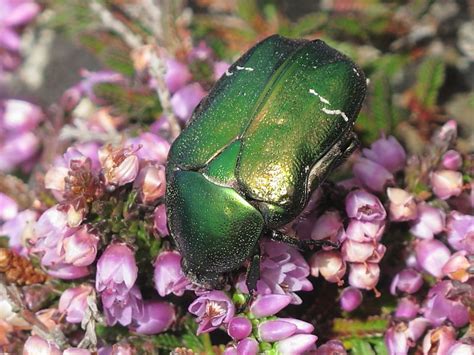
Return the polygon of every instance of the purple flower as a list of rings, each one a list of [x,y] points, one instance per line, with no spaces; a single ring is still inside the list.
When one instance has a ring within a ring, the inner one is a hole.
[[[292,297],[287,295],[273,294],[269,294],[267,295],[258,295],[251,305],[250,308],[251,313],[258,318],[263,317],[267,317],[273,315],[277,313],[286,307],[292,301]]]
[[[327,251],[322,250],[316,253],[311,257],[309,261],[311,268],[311,276],[318,277],[320,273],[328,282],[341,283],[342,279],[346,272],[346,263],[343,258],[340,252],[335,250]]]
[[[441,210],[424,203],[418,204],[418,215],[417,219],[413,223],[410,232],[414,235],[419,238],[426,239],[433,239],[434,235],[435,235],[443,231],[445,222],[445,214]]]
[[[455,341],[450,347],[447,352],[447,355],[471,355],[472,353],[472,344],[463,343],[459,341]]]
[[[169,152],[170,146],[169,142],[163,138],[156,134],[150,132],[146,132],[141,134],[135,138],[129,138],[125,144],[140,148],[134,153],[142,160],[152,162],[163,165],[166,164],[168,152]]]
[[[417,271],[411,268],[407,268],[396,274],[396,275],[392,281],[390,288],[391,295],[396,295],[397,290],[411,294],[417,292],[421,287],[423,283],[423,279],[421,274]]]
[[[253,355],[257,355],[258,353],[259,348],[258,343],[254,338],[248,338],[242,339],[237,345],[237,354]]]
[[[18,205],[15,200],[14,200],[7,195],[1,192],[0,193],[0,222],[5,221],[12,219],[17,216],[18,212]]]
[[[376,242],[380,240],[385,230],[385,221],[364,222],[355,219],[351,219],[347,228],[344,236],[348,239],[358,242]]]
[[[35,336],[29,336],[24,344],[23,349],[23,355],[61,355],[62,353],[56,345],[45,340],[38,336],[34,335]]]
[[[83,226],[72,234],[63,240],[64,256],[64,262],[70,264],[77,266],[87,266],[93,263],[97,254],[97,245],[99,240],[98,236],[88,231],[87,227]]]
[[[319,217],[316,221],[314,225],[312,230],[311,237],[314,240],[329,240],[333,242],[336,242],[340,240],[342,235],[344,232],[342,220],[339,212],[335,211],[327,211]]]
[[[135,319],[135,324],[132,328],[133,331],[139,334],[151,335],[166,331],[176,319],[175,311],[173,307],[170,303],[159,301],[145,301],[143,305],[143,312],[141,317]]]
[[[198,327],[197,332],[198,335],[202,333],[210,332],[216,329],[223,324],[228,324],[233,317],[235,312],[235,307],[230,298],[222,291],[211,291],[201,295],[189,306],[188,311],[197,316]]]
[[[214,63],[213,70],[213,79],[216,81],[227,71],[230,66],[229,63],[222,61],[218,61]]]
[[[358,288],[352,287],[346,287],[342,292],[340,296],[340,303],[341,309],[345,310],[343,311],[351,312],[357,308],[358,308],[362,301],[363,297],[362,293]]]
[[[368,261],[373,262],[379,262],[383,256],[385,252],[385,246],[381,244],[371,243],[357,242],[350,239],[346,239],[342,245],[341,252],[343,259],[347,262],[358,262],[360,263]]]
[[[434,329],[428,331],[423,340],[423,354],[438,355],[444,355],[448,353],[448,351],[455,342],[456,338],[456,333],[455,329],[449,326],[441,326],[440,328]]]
[[[330,340],[317,348],[315,355],[346,355],[347,353],[341,341],[337,340]]]
[[[430,183],[432,188],[435,195],[441,199],[445,200],[451,197],[460,195],[463,189],[463,177],[461,172],[450,170],[438,170],[430,174]]]
[[[449,244],[456,250],[464,250],[471,254],[474,254],[474,216],[463,214],[456,211],[452,211],[449,216],[446,228],[447,228],[447,235]]]
[[[172,251],[163,251],[157,257],[154,264],[154,282],[155,288],[162,297],[172,293],[179,296],[183,295],[186,288],[190,283],[184,275],[181,265],[181,256],[178,252]]]
[[[415,318],[418,313],[420,309],[420,307],[418,303],[413,299],[409,297],[400,298],[394,315],[397,318],[409,320]]]
[[[260,268],[260,279],[257,283],[257,292],[260,294],[287,294],[291,296],[293,304],[299,304],[302,302],[299,296],[295,292],[302,290],[307,291],[312,290],[312,283],[306,278],[310,275],[310,270],[308,264],[298,251],[290,246],[281,243],[271,242],[265,242],[263,245],[263,256]]]
[[[406,154],[403,148],[397,140],[393,136],[389,136],[388,138],[383,137],[371,144],[371,149],[363,149],[363,154],[369,159],[385,167],[388,171],[392,173],[396,172],[400,170],[404,167],[406,159]]]
[[[132,288],[137,278],[138,268],[137,268],[133,251],[129,247],[124,244],[111,244],[107,248],[101,256],[97,264],[96,285],[96,289],[100,292],[108,288],[122,287],[128,290]]]
[[[182,121],[186,121],[190,118],[192,113],[203,97],[207,94],[206,92],[199,83],[194,83],[186,86],[177,91],[171,98],[171,104],[173,111]]]
[[[57,263],[47,268],[47,271],[50,276],[66,280],[72,280],[81,278],[85,276],[89,275],[90,271],[87,267],[82,267],[61,263]]]
[[[91,355],[91,353],[89,350],[81,348],[72,348],[72,347],[67,349],[61,354],[64,355]]]
[[[160,204],[155,210],[154,213],[154,227],[160,236],[164,236],[169,235],[169,232],[167,227],[167,223],[166,208],[164,204]]]
[[[99,159],[102,166],[106,184],[111,185],[121,186],[134,181],[138,174],[139,170],[139,159],[134,148],[132,146],[113,148],[109,145],[106,145],[99,150]]]
[[[446,169],[453,170],[457,170],[461,168],[462,164],[462,158],[459,152],[458,152],[454,150],[449,150],[443,155],[441,165]]]
[[[239,340],[247,337],[251,334],[252,330],[252,324],[248,318],[242,317],[235,317],[230,320],[227,329],[228,334],[235,340]]]
[[[166,65],[167,69],[165,75],[165,82],[170,92],[173,93],[182,88],[188,82],[192,79],[192,75],[188,68],[184,63],[180,62],[175,59],[166,59]]]
[[[314,330],[314,326],[310,323],[298,319],[292,318],[278,318],[279,320],[291,323],[295,325],[296,326],[296,330],[295,334],[309,334],[313,332]]]
[[[24,210],[17,214],[14,218],[9,220],[0,226],[0,234],[9,237],[8,242],[9,248],[21,254],[25,254],[27,245],[29,240],[33,239],[34,231],[34,226],[39,214],[32,210]]]
[[[101,292],[101,297],[102,303],[107,325],[112,326],[118,322],[124,326],[127,326],[131,324],[133,320],[143,319],[143,315],[144,311],[143,306],[142,296],[137,286],[129,288],[123,283],[118,283],[108,287]]]
[[[409,348],[413,346],[418,338],[422,335],[429,323],[428,321],[423,318],[417,318],[407,323],[401,322],[389,328],[385,333],[385,344],[387,348],[389,355],[402,355],[408,353]]]
[[[292,354],[296,355],[299,354],[303,354],[315,348],[315,344],[317,339],[317,336],[310,334],[297,334],[282,340],[276,343],[276,348],[279,353],[284,354]]]
[[[450,252],[446,245],[439,241],[434,239],[432,240],[423,240],[416,244],[415,249],[416,255],[416,259],[420,267],[425,271],[438,278],[442,278],[443,274],[442,268],[450,258]]]
[[[87,297],[92,294],[93,290],[92,286],[85,284],[76,287],[70,288],[63,292],[60,299],[58,308],[61,313],[66,313],[66,320],[71,323],[81,323],[85,314],[87,307]]]
[[[277,319],[275,320],[268,320],[263,322],[258,325],[258,333],[261,340],[267,342],[275,342],[287,338],[296,333],[297,327],[291,323]]]
[[[371,160],[361,157],[354,163],[352,171],[354,175],[364,187],[370,190],[379,192],[383,191],[386,186],[394,182],[394,178],[392,173],[391,173],[381,165]]]
[[[417,206],[413,195],[410,194],[404,190],[399,188],[388,188],[387,193],[390,203],[389,209],[390,213],[390,219],[393,221],[405,221],[412,220],[416,218],[418,213],[417,210]]]
[[[469,268],[471,267],[471,263],[468,258],[466,251],[460,251],[453,254],[450,258],[444,265],[442,269],[443,274],[454,280],[462,282],[467,282],[471,276],[469,272]]]
[[[134,187],[139,188],[141,199],[144,203],[151,203],[164,196],[165,191],[166,187],[165,172],[165,167],[161,165],[157,166],[152,165],[148,165],[143,168],[140,171],[137,178],[134,183]]]
[[[369,290],[374,289],[379,279],[380,273],[380,268],[378,264],[370,263],[350,263],[349,283],[351,286],[363,289]]]
[[[345,201],[346,207],[346,212],[348,217],[357,219],[361,221],[380,221],[386,219],[386,212],[381,202],[375,195],[371,194],[364,190],[355,190],[350,192],[347,196]]]
[[[448,298],[449,292],[454,289],[451,281],[441,281],[436,284],[429,292],[423,307],[423,314],[433,325],[438,326],[442,324],[445,320],[449,320],[455,327],[461,327],[467,324],[469,320],[468,308],[462,304],[459,300]]]

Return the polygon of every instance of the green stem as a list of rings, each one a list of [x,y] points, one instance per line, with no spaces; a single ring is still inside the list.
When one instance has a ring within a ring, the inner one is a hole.
[[[209,333],[205,333],[201,335],[203,345],[204,345],[205,354],[212,355],[214,354],[214,352],[212,348],[212,344],[211,339]]]

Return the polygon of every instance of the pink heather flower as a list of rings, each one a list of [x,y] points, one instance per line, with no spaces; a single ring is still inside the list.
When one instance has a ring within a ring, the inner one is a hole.
[[[458,152],[454,150],[449,150],[443,155],[441,163],[444,168],[450,170],[458,170],[461,168],[462,164],[462,158],[459,152]]]
[[[39,107],[29,102],[21,100],[9,99],[9,100],[0,100],[0,126],[3,130],[15,132],[21,132],[34,130],[43,119],[43,113]]]
[[[109,145],[102,147],[99,151],[99,159],[102,166],[106,184],[121,186],[134,181],[139,172],[139,159],[136,152],[132,146],[113,148]]]
[[[61,355],[62,353],[56,345],[45,340],[38,336],[34,335],[35,336],[29,336],[24,344],[23,351],[23,355]]]
[[[311,238],[314,240],[329,240],[333,242],[336,242],[340,240],[342,235],[344,232],[343,224],[339,212],[335,211],[327,211],[319,217],[316,221],[313,227],[311,234]]]
[[[170,92],[173,93],[185,86],[192,78],[192,75],[188,68],[184,63],[180,62],[175,59],[166,59],[166,65],[165,82]]]
[[[405,151],[398,141],[392,136],[390,136],[387,138],[383,137],[373,143],[372,144],[370,149],[365,148],[363,151],[364,156],[373,161],[386,168],[389,172],[394,173],[402,169],[405,165],[406,159],[406,155]]]
[[[62,355],[91,355],[91,353],[89,350],[81,348],[69,348],[63,351]]]
[[[395,318],[410,320],[415,318],[420,310],[420,307],[413,298],[405,297],[400,299],[399,300],[394,316],[397,317]]]
[[[460,300],[452,299],[448,298],[451,290],[453,290],[453,285],[450,281],[446,280],[437,283],[434,287],[431,288],[424,303],[423,310],[424,317],[428,319],[433,325],[438,326],[442,324],[446,320],[448,320],[457,328],[461,327],[467,324],[469,320],[469,315],[467,307],[462,304]]]
[[[224,61],[218,61],[214,63],[213,70],[213,77],[214,81],[216,81],[227,71],[230,66],[230,64]]]
[[[414,220],[417,216],[417,206],[413,195],[410,194],[404,190],[399,188],[387,188],[387,195],[390,202],[389,209],[390,215],[390,219],[397,222],[402,221]]]
[[[267,317],[273,315],[277,313],[286,307],[292,301],[292,297],[287,295],[270,294],[268,295],[258,295],[252,303],[250,307],[251,313],[256,317]]]
[[[233,317],[235,312],[235,307],[230,298],[222,291],[211,291],[201,295],[189,306],[188,311],[197,316],[198,327],[197,334],[205,333],[213,331],[223,324],[228,324]]]
[[[270,320],[264,321],[258,325],[258,333],[261,340],[267,342],[275,342],[287,338],[296,333],[297,328],[294,324],[280,320],[276,319],[277,320]]]
[[[434,137],[434,141],[439,140],[446,142],[448,142],[454,137],[456,137],[457,133],[457,122],[454,120],[449,120],[443,125]]]
[[[423,240],[416,244],[415,248],[416,256],[417,261],[420,267],[425,271],[438,278],[441,278],[443,275],[442,268],[450,258],[451,254],[449,250],[446,245],[439,241],[434,239],[432,240]]]
[[[339,301],[340,301],[340,305],[342,310],[349,312],[350,312],[358,308],[361,303],[363,299],[363,297],[362,293],[358,288],[352,287],[346,287],[341,293]]]
[[[371,194],[364,190],[355,190],[350,192],[347,196],[345,201],[346,207],[346,212],[348,217],[363,221],[380,221],[386,219],[386,212],[381,202],[375,195]]]
[[[424,332],[429,323],[428,321],[422,318],[417,318],[407,323],[401,322],[389,328],[385,333],[385,343],[389,355],[400,355],[407,354],[410,347],[414,346],[416,341]]]
[[[472,355],[472,345],[467,344],[459,341],[455,341],[447,351],[447,355]]]
[[[378,242],[381,238],[385,229],[385,221],[364,222],[355,219],[351,219],[348,226],[346,230],[345,237],[353,241],[360,242]]]
[[[26,253],[26,247],[29,241],[33,239],[35,225],[38,215],[35,211],[31,210],[24,210],[17,214],[14,218],[9,220],[0,226],[0,235],[8,236],[8,244],[9,248],[21,254]]]
[[[87,303],[87,297],[93,293],[93,287],[87,284],[84,284],[77,287],[70,288],[63,292],[60,299],[58,308],[61,313],[66,313],[66,320],[71,323],[81,323],[85,314],[85,312],[88,306]]]
[[[384,190],[385,187],[390,184],[393,184],[394,180],[393,174],[391,173],[381,165],[371,160],[361,157],[360,157],[353,166],[352,170],[354,175],[364,187],[370,190],[379,192]]]
[[[470,278],[470,274],[468,270],[471,266],[471,264],[468,259],[466,251],[459,251],[452,255],[442,268],[443,274],[454,280],[462,282],[466,282]]]
[[[247,337],[251,334],[252,330],[252,324],[248,318],[243,317],[239,316],[240,317],[235,317],[231,319],[228,325],[227,329],[227,333],[235,340],[240,340]]]
[[[451,197],[460,195],[462,191],[463,185],[463,177],[461,172],[450,170],[438,170],[430,174],[430,183],[432,188],[435,195],[441,199],[445,200]]]
[[[337,340],[330,340],[319,347],[318,347],[315,353],[315,355],[347,355],[347,353],[341,341]]]
[[[97,254],[97,245],[100,238],[96,235],[89,232],[86,226],[83,226],[71,235],[65,238],[63,242],[64,252],[64,262],[70,264],[77,266],[87,266],[93,263]]]
[[[412,294],[416,292],[420,289],[423,284],[423,279],[421,274],[417,271],[411,268],[407,268],[396,274],[396,275],[392,281],[390,288],[391,295],[396,295],[397,290],[408,293],[408,294]]]
[[[199,42],[198,46],[193,47],[188,56],[188,60],[191,62],[196,61],[209,61],[213,60],[214,55],[212,50],[207,44],[204,40]]]
[[[350,239],[347,239],[342,245],[341,251],[343,259],[347,262],[359,262],[359,263],[368,261],[375,262],[379,262],[383,256],[385,252],[385,247],[381,244],[357,242]]]
[[[127,326],[131,324],[133,320],[137,320],[142,319],[144,311],[142,297],[141,293],[137,286],[134,286],[129,289],[124,283],[116,283],[115,285],[111,285],[101,292],[101,299],[107,325],[112,326],[116,324],[117,322],[124,326]]]
[[[302,291],[308,291],[312,290],[312,283],[306,278],[310,275],[310,270],[308,264],[299,252],[290,246],[281,243],[271,242],[265,242],[263,245],[263,257],[260,266],[260,278],[257,283],[257,292],[260,294],[287,294],[291,296],[293,304],[301,304],[301,298],[295,292]]]
[[[379,279],[380,273],[380,268],[378,264],[368,263],[350,263],[349,283],[351,286],[363,289],[369,290],[374,289]]]
[[[136,150],[135,154],[143,161],[154,162],[152,163],[158,164],[165,165],[167,160],[167,156],[170,148],[170,143],[160,136],[156,134],[150,132],[146,132],[141,134],[137,137],[128,139],[126,143],[134,147],[140,147]]]
[[[288,322],[295,325],[296,326],[296,330],[295,334],[309,334],[313,332],[314,330],[314,326],[310,323],[298,319],[292,318],[277,318],[282,321]]]
[[[14,200],[7,195],[1,192],[0,193],[0,222],[2,221],[6,221],[14,218],[18,213],[18,205],[15,200]]]
[[[151,203],[164,196],[165,191],[166,187],[165,172],[165,167],[161,165],[157,166],[152,165],[148,165],[140,170],[140,172],[137,178],[134,183],[134,187],[139,188],[141,198],[144,203]]]
[[[447,230],[447,236],[449,244],[456,250],[465,250],[470,254],[474,254],[474,216],[463,214],[456,211],[452,211],[449,215],[446,228]]]
[[[295,354],[293,355],[301,354],[305,354],[311,350],[315,349],[315,344],[318,338],[317,336],[310,334],[297,334],[282,340],[276,343],[276,348],[278,353],[285,354]]]
[[[184,87],[179,90],[172,96],[171,100],[171,104],[173,111],[176,115],[179,118],[183,121],[187,121],[191,116],[192,113],[202,99],[202,98],[206,96],[206,92],[199,83],[193,83]]]
[[[120,286],[124,286],[127,290],[131,289],[137,279],[138,269],[136,265],[134,253],[129,247],[124,244],[113,244],[108,246],[99,259],[97,264],[96,285],[96,289],[100,292],[108,288],[114,288]]]
[[[158,233],[160,236],[164,236],[169,235],[169,232],[167,226],[166,208],[164,204],[160,204],[155,210],[154,213],[154,228]]]
[[[410,232],[417,237],[423,239],[433,239],[435,235],[443,231],[445,222],[445,216],[444,212],[439,209],[424,203],[418,204],[418,217],[413,223],[410,229]]]
[[[311,266],[311,276],[318,277],[320,273],[328,282],[340,283],[346,272],[346,264],[340,252],[335,250],[329,251],[320,251],[316,253],[310,258],[309,262]]]
[[[428,331],[423,340],[423,354],[446,355],[451,346],[455,343],[456,337],[456,332],[454,328],[450,326],[441,326],[441,327],[434,329]]]
[[[190,283],[184,275],[181,265],[181,256],[178,252],[172,251],[162,251],[157,257],[154,264],[154,284],[156,289],[161,297],[165,296],[172,293],[179,296],[183,295],[186,288]]]
[[[176,318],[174,307],[170,303],[159,301],[145,301],[143,307],[143,313],[141,317],[136,319],[136,324],[132,328],[133,331],[139,334],[151,335],[160,333],[168,329],[175,320]]]
[[[258,342],[253,338],[247,337],[249,338],[242,339],[237,345],[237,349],[236,347],[237,354],[253,355],[257,355],[259,350]]]

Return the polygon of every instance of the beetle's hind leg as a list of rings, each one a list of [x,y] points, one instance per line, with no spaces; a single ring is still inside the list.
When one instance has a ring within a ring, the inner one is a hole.
[[[261,260],[260,249],[257,243],[254,253],[251,258],[250,264],[248,267],[246,275],[246,285],[251,296],[252,297],[255,295],[257,287],[257,283],[260,278],[260,262]]]
[[[330,247],[335,248],[335,249],[339,247],[339,243],[335,243],[327,240],[315,240],[311,239],[307,240],[300,240],[299,238],[286,235],[279,231],[273,230],[270,234],[269,238],[274,241],[283,243],[291,245],[299,249],[304,250],[314,250],[315,248]]]

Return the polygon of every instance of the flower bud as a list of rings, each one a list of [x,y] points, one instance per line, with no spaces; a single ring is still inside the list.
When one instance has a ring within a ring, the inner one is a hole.
[[[472,349],[473,351],[472,345],[460,342],[461,341],[455,341],[447,351],[447,355],[472,355]]]
[[[310,323],[298,319],[292,318],[278,318],[282,321],[288,322],[294,324],[296,327],[296,334],[309,334],[313,332],[314,330],[314,326]]]
[[[433,191],[438,198],[445,200],[453,196],[458,196],[461,194],[463,185],[463,178],[462,173],[456,171],[450,170],[438,170],[430,174],[430,181]]]
[[[151,335],[160,333],[168,329],[175,320],[175,311],[172,305],[166,302],[158,301],[145,301],[143,305],[143,313],[140,317],[136,319],[136,325],[131,329],[138,334]]]
[[[381,202],[375,195],[371,194],[364,190],[355,190],[350,192],[347,196],[345,201],[346,205],[346,210],[348,217],[356,219],[362,221],[380,221],[386,219],[386,213],[384,208]]]
[[[111,185],[122,186],[135,180],[139,170],[139,159],[132,147],[130,146],[123,148],[113,148],[109,145],[106,145],[99,150],[99,159],[102,166],[106,184]]]
[[[380,273],[380,269],[378,264],[368,263],[364,264],[360,263],[354,263],[350,265],[349,282],[350,285],[359,288],[369,290],[373,289],[378,282]]]
[[[340,252],[333,250],[331,251],[320,251],[316,253],[311,257],[309,261],[311,270],[311,275],[318,277],[320,273],[327,281],[332,282],[340,282],[345,274],[346,270],[346,264]]]
[[[386,169],[381,165],[371,160],[361,157],[354,163],[352,171],[354,175],[362,184],[366,188],[372,191],[383,191],[386,186],[394,183],[394,178],[392,174]]]
[[[230,336],[235,340],[239,340],[247,337],[251,334],[252,330],[252,324],[249,319],[248,319],[244,317],[234,317],[229,323],[227,331],[229,335]]]
[[[284,354],[294,354],[294,355],[306,353],[315,348],[315,344],[317,339],[317,336],[310,334],[297,334],[288,338],[281,340],[276,344],[276,348],[279,353]]]
[[[160,236],[164,236],[169,235],[169,232],[167,226],[166,208],[164,204],[161,204],[155,209],[154,214],[154,227],[158,232]]]
[[[93,263],[97,254],[97,246],[99,239],[97,235],[88,232],[86,227],[82,227],[70,236],[65,238],[63,243],[64,251],[64,259],[66,263],[76,266],[87,266]]]
[[[71,323],[81,323],[83,319],[86,310],[88,306],[87,303],[87,297],[92,294],[93,290],[92,286],[85,284],[74,288],[70,288],[63,292],[59,301],[59,311],[66,314],[66,320]]]
[[[410,320],[416,317],[420,309],[420,307],[413,298],[405,297],[400,299],[399,300],[394,316],[397,318],[405,319]]]
[[[429,330],[423,340],[423,354],[441,355],[445,355],[453,344],[455,343],[456,338],[456,334],[455,329],[449,326],[442,326],[436,329]]]
[[[172,293],[179,296],[183,295],[186,287],[189,283],[183,272],[181,265],[181,256],[178,252],[170,251],[163,251],[157,257],[154,264],[154,284],[156,289],[161,297],[165,297],[167,295]]]
[[[406,161],[406,155],[405,151],[398,141],[392,136],[390,136],[387,138],[383,137],[379,139],[372,144],[370,149],[363,149],[363,154],[369,159],[381,165],[386,168],[389,172],[393,173],[403,169]]]
[[[318,218],[313,227],[311,234],[311,238],[314,240],[329,240],[333,242],[337,242],[340,236],[343,232],[343,226],[341,218],[338,211],[327,211]]]
[[[23,351],[23,355],[61,355],[62,353],[56,345],[47,341],[43,339],[38,336],[30,336],[24,344]]]
[[[295,333],[297,328],[294,324],[279,320],[269,320],[263,322],[258,325],[258,334],[262,341],[269,342],[273,342],[287,338]]]
[[[237,354],[253,355],[257,355],[258,353],[259,348],[258,343],[254,338],[246,338],[242,340],[237,344]]]
[[[341,309],[345,310],[343,311],[351,312],[357,308],[358,308],[362,301],[363,297],[362,293],[358,288],[352,287],[346,287],[342,292],[340,296],[340,303]]]
[[[97,265],[96,284],[96,288],[99,292],[108,287],[114,287],[123,283],[127,289],[131,289],[137,278],[138,272],[133,251],[129,247],[124,244],[113,244],[108,246],[99,259]]]
[[[317,348],[315,355],[347,355],[347,353],[341,341],[337,340],[330,340]]]
[[[292,301],[292,297],[288,295],[274,294],[270,294],[266,295],[258,295],[256,299],[251,303],[250,310],[252,314],[259,318],[262,317],[267,317],[273,315],[277,313],[286,307]]]
[[[363,243],[357,242],[347,239],[343,244],[341,249],[341,253],[343,258],[346,262],[364,262],[371,258],[376,251],[376,244],[372,243]]]
[[[442,268],[450,258],[450,252],[446,245],[439,241],[434,239],[432,240],[422,240],[415,246],[416,258],[419,265],[423,270],[438,278],[442,278],[443,274]]]
[[[349,239],[358,242],[375,242],[380,240],[385,230],[385,221],[364,222],[355,219],[351,219],[348,226],[346,230],[345,236]]]
[[[387,188],[387,195],[390,201],[389,212],[390,210],[390,219],[397,222],[402,221],[414,220],[417,216],[417,207],[413,196],[404,190],[399,188]]]
[[[465,250],[470,254],[474,254],[474,216],[463,214],[456,211],[452,211],[449,216],[447,224],[447,235],[449,244],[456,250]]]
[[[454,150],[449,150],[443,155],[441,163],[444,168],[450,170],[458,170],[461,168],[462,164],[462,158],[459,152],[458,152]]]
[[[141,198],[144,203],[151,203],[159,198],[163,197],[166,189],[165,170],[164,166],[159,166],[149,165],[141,169],[137,178],[134,183],[134,186],[140,188],[140,194]]]
[[[436,208],[424,203],[418,205],[418,215],[417,219],[413,223],[410,232],[414,235],[419,238],[426,239],[433,239],[434,235],[439,233],[444,230],[445,219],[445,215],[440,209]]]
[[[459,251],[452,255],[442,268],[443,274],[454,280],[462,282],[466,282],[470,278],[470,274],[468,269],[471,267],[471,264],[466,256],[467,253],[464,251]]]
[[[421,287],[423,283],[423,279],[421,274],[417,271],[411,268],[406,268],[400,272],[396,274],[396,275],[392,281],[390,289],[392,295],[396,295],[397,289],[408,294],[412,294],[418,291]]]

